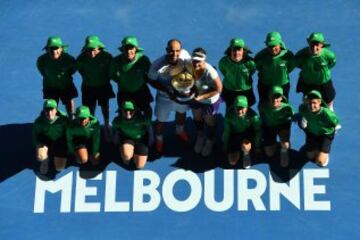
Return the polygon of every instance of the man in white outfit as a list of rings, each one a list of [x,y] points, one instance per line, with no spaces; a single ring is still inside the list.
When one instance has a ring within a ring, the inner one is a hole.
[[[189,139],[188,135],[185,131],[184,127],[186,116],[186,111],[190,108],[185,104],[181,104],[175,101],[175,96],[171,84],[172,78],[183,71],[185,66],[185,61],[191,58],[190,54],[186,50],[182,49],[180,40],[172,39],[168,41],[166,49],[166,54],[154,61],[151,66],[148,74],[149,80],[149,84],[153,87],[157,89],[155,108],[155,115],[157,119],[155,129],[155,150],[162,155],[164,146],[163,133],[163,128],[169,117],[171,111],[176,111],[175,119],[176,123],[176,133],[179,139],[183,142],[187,142]]]

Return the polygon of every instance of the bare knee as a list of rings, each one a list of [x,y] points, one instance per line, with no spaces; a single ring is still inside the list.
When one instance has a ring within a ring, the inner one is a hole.
[[[328,153],[320,152],[319,153],[316,157],[315,160],[316,164],[322,167],[324,167],[328,165],[329,158],[329,154]]]
[[[123,160],[124,161],[128,162],[133,158],[134,152],[134,146],[130,144],[123,144],[121,147],[121,156]]]
[[[83,164],[87,163],[89,158],[88,151],[86,148],[81,148],[76,151],[76,156],[81,164]]]
[[[246,154],[250,152],[252,146],[250,141],[248,140],[243,140],[241,144],[241,148],[244,153]]]
[[[133,155],[131,153],[125,152],[121,152],[121,156],[124,161],[130,161],[132,159]]]
[[[66,158],[58,157],[54,157],[54,163],[56,171],[60,172],[64,170],[66,166],[67,160]]]
[[[290,142],[288,141],[283,141],[285,142],[281,142],[281,148],[284,150],[288,150],[290,147]]]
[[[38,145],[36,151],[36,159],[41,162],[48,159],[48,147],[45,145]]]
[[[134,155],[134,157],[135,163],[137,168],[140,169],[144,168],[146,164],[148,156],[144,155]]]

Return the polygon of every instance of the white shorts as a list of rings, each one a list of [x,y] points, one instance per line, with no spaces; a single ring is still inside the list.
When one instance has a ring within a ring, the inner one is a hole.
[[[179,104],[167,97],[157,93],[156,97],[155,110],[155,115],[158,121],[161,122],[166,122],[168,119],[171,112],[174,111],[181,113],[185,113],[188,109],[189,111],[189,106],[185,104]]]

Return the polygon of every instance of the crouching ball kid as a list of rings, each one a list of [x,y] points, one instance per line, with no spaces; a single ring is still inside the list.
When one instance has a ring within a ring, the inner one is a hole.
[[[302,118],[299,125],[304,130],[306,138],[305,143],[305,147],[306,155],[310,160],[314,160],[316,164],[323,167],[327,166],[329,161],[329,155],[331,148],[332,143],[334,139],[336,131],[341,128],[339,119],[334,112],[330,110],[324,102],[322,96],[320,92],[315,89],[306,95],[305,103],[299,106],[299,111]]]
[[[122,159],[124,164],[128,165],[132,159],[138,169],[143,168],[147,162],[148,154],[148,146],[149,138],[148,129],[151,124],[151,113],[148,112],[147,115],[142,111],[135,106],[134,102],[130,101],[126,101],[121,104],[119,114],[112,122],[113,130],[116,135],[116,144],[119,144],[120,151]]]
[[[58,110],[56,101],[53,99],[46,99],[43,105],[43,109],[40,114],[40,115],[35,121],[33,127],[33,143],[36,149],[36,158],[41,164],[39,169],[41,174],[47,174],[49,167],[49,161],[50,157],[53,158],[56,170],[60,172],[65,168],[67,160],[66,135],[66,130],[69,120],[65,113]]]
[[[66,132],[68,149],[71,154],[75,154],[75,156],[79,164],[84,164],[90,161],[94,165],[98,165],[100,161],[100,125],[98,121],[95,117],[91,115],[90,110],[87,106],[81,106],[76,109],[75,114],[76,118],[69,127]]]

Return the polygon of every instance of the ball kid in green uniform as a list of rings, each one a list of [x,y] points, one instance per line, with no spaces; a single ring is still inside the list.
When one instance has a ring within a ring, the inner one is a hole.
[[[280,33],[276,32],[269,32],[266,38],[265,43],[267,47],[256,54],[255,61],[257,66],[259,82],[258,80],[258,90],[259,94],[260,102],[268,100],[270,91],[273,86],[281,86],[284,92],[284,97],[289,98],[290,83],[289,77],[289,73],[294,69],[295,65],[294,56],[292,52],[286,48],[285,44],[282,39]]]
[[[152,111],[150,105],[153,100],[153,98],[147,85],[147,76],[151,63],[148,57],[144,53],[144,49],[140,48],[136,37],[132,36],[128,36],[123,39],[119,48],[122,53],[114,58],[110,66],[110,76],[118,85],[118,91],[117,98],[119,108],[123,101],[133,101],[141,111],[150,112]]]
[[[76,109],[76,119],[71,123],[66,132],[68,149],[71,154],[75,154],[77,160],[80,164],[84,164],[90,161],[94,165],[98,165],[100,160],[100,125],[98,121],[95,117],[91,115],[89,108],[86,106],[81,106]]]
[[[253,81],[252,76],[256,70],[256,65],[252,57],[248,56],[252,51],[245,45],[245,41],[240,38],[235,38],[230,41],[229,47],[225,50],[225,56],[223,56],[219,62],[219,68],[224,77],[223,82],[222,97],[225,102],[227,107],[230,107],[233,103],[236,97],[236,96],[243,95],[247,97],[249,106],[254,105],[256,101],[252,85]]]
[[[235,166],[238,162],[242,152],[243,158],[243,167],[248,169],[251,165],[251,161],[250,152],[254,144],[257,151],[260,149],[261,140],[260,123],[259,117],[255,111],[248,107],[248,103],[245,96],[237,96],[232,106],[227,112],[225,116],[224,124],[223,141],[228,160],[231,165]]]
[[[101,107],[102,112],[104,119],[106,137],[109,137],[110,132],[109,111],[109,99],[115,97],[110,81],[109,74],[109,67],[112,60],[112,55],[105,50],[105,45],[100,40],[98,36],[92,35],[86,38],[84,46],[81,53],[77,58],[77,69],[82,78],[82,84],[81,88],[82,92],[82,105],[88,106],[92,115],[94,115],[97,102]]]
[[[327,107],[323,100],[320,91],[314,90],[309,92],[306,96],[306,102],[299,106],[299,112],[302,117],[300,124],[300,127],[304,130],[306,138],[305,145],[305,149],[307,157],[311,160],[314,160],[316,164],[323,167],[328,165],[329,159],[329,155],[331,148],[332,142],[334,139],[336,131],[341,128],[339,119],[334,112]]]
[[[301,92],[305,95],[312,90],[316,90],[320,92],[325,102],[329,107],[331,109],[333,109],[333,103],[336,93],[332,81],[331,69],[335,66],[336,62],[336,57],[334,53],[329,48],[330,44],[325,41],[323,34],[318,32],[314,32],[307,38],[308,46],[297,52],[295,57],[297,66],[301,69],[297,86],[297,92]]]
[[[276,139],[278,135],[280,139],[281,148],[280,153],[280,165],[283,167],[287,167],[289,163],[288,151],[290,147],[290,132],[292,116],[294,115],[293,109],[283,94],[283,89],[279,86],[274,86],[270,92],[269,100],[260,104],[259,107],[259,112],[262,125],[262,133],[264,144],[264,151],[267,157],[273,157],[275,153],[277,145]]]
[[[75,85],[74,85],[72,76],[76,70],[76,62],[74,58],[66,52],[68,45],[63,44],[61,38],[56,36],[52,36],[48,38],[46,46],[42,49],[46,50],[46,53],[40,56],[37,60],[37,67],[39,71],[43,78],[43,99],[54,99],[58,104],[59,98],[66,107],[67,113],[71,116],[74,112],[75,107],[74,103],[73,98],[77,97],[78,95]]]
[[[117,141],[120,145],[120,151],[124,164],[128,164],[133,159],[136,166],[139,169],[144,167],[147,161],[148,155],[148,129],[151,124],[151,113],[147,115],[143,112],[138,109],[132,101],[126,101],[122,103],[120,108],[119,115],[112,121],[113,130],[116,134],[117,138]]]
[[[41,162],[40,169],[40,174],[45,174],[48,172],[49,164],[49,155],[52,155],[54,162],[56,170],[60,172],[65,168],[67,160],[66,135],[66,129],[68,125],[69,120],[66,114],[57,109],[57,102],[53,99],[48,99],[44,101],[43,109],[40,114],[36,119],[33,126],[33,144],[36,149],[36,157],[37,161]]]

